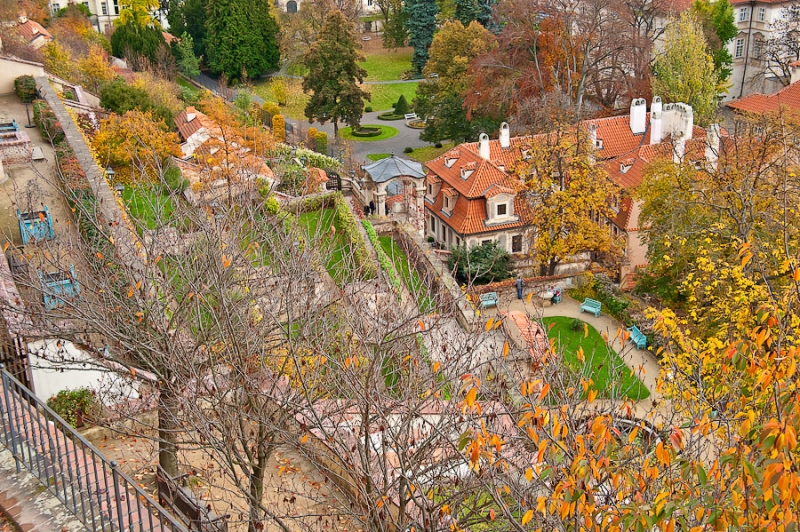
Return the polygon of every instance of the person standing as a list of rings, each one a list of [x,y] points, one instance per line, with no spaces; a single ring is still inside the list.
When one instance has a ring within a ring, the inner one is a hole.
[[[517,277],[517,278],[514,283],[515,286],[517,291],[517,298],[522,300],[523,285],[524,287],[523,280],[520,273]]]

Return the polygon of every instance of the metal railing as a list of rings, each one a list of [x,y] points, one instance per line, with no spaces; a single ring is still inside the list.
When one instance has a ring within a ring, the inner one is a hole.
[[[159,504],[130,477],[118,469],[116,462],[110,461],[96,448],[0,365],[2,392],[0,399],[0,440],[14,455],[18,473],[22,464],[91,531],[124,532],[140,532],[163,531],[187,532],[187,528]]]

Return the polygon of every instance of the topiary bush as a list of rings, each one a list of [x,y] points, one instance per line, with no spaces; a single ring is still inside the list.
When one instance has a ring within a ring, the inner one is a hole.
[[[286,137],[285,124],[285,119],[283,115],[279,114],[272,117],[272,132],[274,137],[280,142],[284,142]]]
[[[405,152],[403,153],[409,154],[413,152],[413,148],[409,147],[406,147],[403,151]]]
[[[318,131],[315,127],[309,127],[307,131],[306,138],[306,146],[308,149],[315,150],[316,142],[316,138]]]
[[[395,112],[388,112],[378,115],[378,119],[386,121],[391,121],[404,119],[404,115],[398,114],[393,113]]]
[[[262,116],[262,121],[265,126],[272,127],[272,120],[274,116],[280,114],[280,109],[277,103],[269,101],[263,103],[262,108],[263,113]]]
[[[459,283],[465,283],[469,285],[478,284],[485,284],[506,279],[511,276],[510,265],[510,254],[505,250],[499,247],[495,241],[487,244],[478,245],[468,249],[463,245],[451,248],[451,254],[448,260],[448,267],[454,274]]]
[[[351,132],[352,136],[357,137],[366,138],[373,137],[381,135],[383,130],[379,127],[362,127],[358,129],[352,129]]]
[[[315,151],[324,155],[328,155],[328,139],[326,131],[318,131],[316,135],[315,142]]]
[[[373,112],[373,108],[370,106],[366,106],[364,110],[364,112],[368,113]]]
[[[401,95],[394,107],[394,113],[398,115],[404,115],[409,113],[410,109],[409,105],[404,95]]]
[[[82,418],[84,414],[91,413],[95,399],[92,391],[85,387],[72,390],[63,390],[47,400],[47,406],[53,410],[68,423],[74,427],[82,426]]]

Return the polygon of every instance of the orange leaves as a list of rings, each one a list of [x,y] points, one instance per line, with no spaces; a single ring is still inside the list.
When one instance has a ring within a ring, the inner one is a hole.
[[[524,527],[533,517],[533,510],[528,510],[524,515],[522,518],[521,523]]]
[[[468,392],[465,398],[465,403],[467,407],[472,408],[476,400],[477,396],[477,389],[473,387]]]
[[[503,358],[506,359],[509,352],[509,345],[508,341],[506,341],[504,342],[503,351]]]
[[[222,262],[223,268],[227,268],[226,269],[230,266],[231,262],[231,259],[224,254],[222,256]]]

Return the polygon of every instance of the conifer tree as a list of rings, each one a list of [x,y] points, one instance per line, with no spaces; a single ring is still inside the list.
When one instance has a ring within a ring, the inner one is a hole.
[[[422,72],[429,57],[429,50],[436,28],[436,16],[438,12],[438,7],[435,0],[407,0],[404,9],[408,17],[406,22],[409,34],[408,44],[415,49],[412,58],[412,66],[416,72]]]

